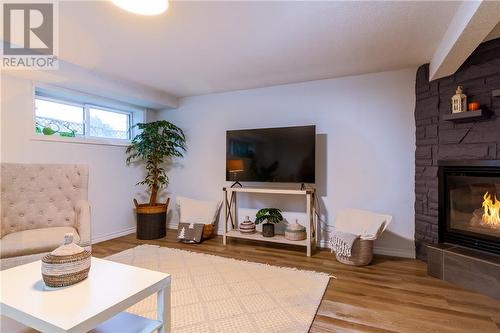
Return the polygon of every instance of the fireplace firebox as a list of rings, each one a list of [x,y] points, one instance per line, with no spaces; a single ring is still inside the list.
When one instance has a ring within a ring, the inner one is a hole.
[[[439,163],[439,242],[451,243],[494,253],[500,254],[500,160],[479,161],[444,161]]]

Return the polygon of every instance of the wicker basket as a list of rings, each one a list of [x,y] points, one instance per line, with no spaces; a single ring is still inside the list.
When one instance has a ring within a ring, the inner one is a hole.
[[[71,285],[81,281],[88,277],[91,263],[91,253],[73,243],[73,235],[68,233],[65,237],[65,244],[42,258],[42,276],[45,283],[48,287],[63,287]]]
[[[214,224],[206,224],[203,226],[202,239],[205,240],[210,238],[213,236],[214,232],[215,229]]]
[[[354,243],[351,250],[351,256],[349,257],[341,256],[336,254],[336,260],[344,264],[356,266],[363,266],[368,265],[371,263],[373,256],[373,250],[374,240],[367,240],[357,239]]]

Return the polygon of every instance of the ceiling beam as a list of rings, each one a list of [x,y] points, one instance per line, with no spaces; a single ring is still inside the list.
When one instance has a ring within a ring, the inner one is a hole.
[[[464,1],[459,7],[432,58],[430,64],[429,80],[434,80],[454,74],[470,55],[495,27],[500,20],[500,1]]]

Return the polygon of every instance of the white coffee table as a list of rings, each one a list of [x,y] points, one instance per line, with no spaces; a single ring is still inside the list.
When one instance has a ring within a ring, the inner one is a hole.
[[[171,294],[170,290],[171,282],[171,277],[167,274],[139,268],[93,257],[89,277],[85,280],[72,286],[47,291],[41,276],[41,261],[31,263],[16,267],[0,272],[0,281],[1,285],[0,296],[0,314],[41,332],[60,333],[68,333],[93,332],[97,333],[112,332],[138,332],[145,333],[157,330],[161,333],[171,331],[171,309],[170,304]],[[152,320],[122,311],[157,292],[157,320]],[[30,332],[30,330],[18,330],[24,332]]]

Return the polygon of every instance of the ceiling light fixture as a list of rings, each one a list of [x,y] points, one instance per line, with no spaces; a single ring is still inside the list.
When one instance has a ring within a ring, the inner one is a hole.
[[[158,15],[166,11],[168,7],[168,0],[111,0],[115,5],[123,9],[136,14],[143,15]]]

